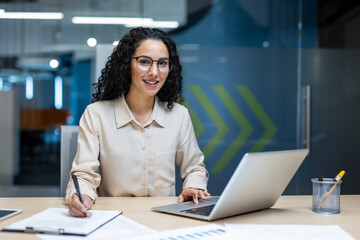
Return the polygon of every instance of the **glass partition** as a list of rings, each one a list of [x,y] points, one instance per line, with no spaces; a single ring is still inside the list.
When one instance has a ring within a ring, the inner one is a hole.
[[[185,91],[186,105],[190,112],[198,139],[199,144],[205,155],[207,167],[210,173],[210,177],[208,190],[213,194],[219,195],[223,189],[244,154],[250,152],[292,149],[298,148],[297,144],[299,136],[297,135],[299,90],[301,91],[301,77],[298,72],[300,68],[299,59],[302,41],[301,2],[277,1],[231,1],[214,1],[211,7],[203,18],[187,29],[174,34],[174,38],[180,45],[180,54],[184,67]],[[297,186],[301,184],[297,179],[288,193],[299,193]],[[316,40],[310,41],[306,40],[307,44],[312,44]]]
[[[333,177],[341,170],[349,169],[344,178],[343,193],[359,193],[354,173],[359,171],[357,151],[360,115],[357,58],[359,45],[356,39],[360,16],[350,9],[358,9],[359,3],[348,1],[300,0],[296,1],[236,0],[204,0],[190,1],[166,0],[106,1],[102,4],[91,1],[79,1],[75,4],[68,0],[53,4],[42,2],[31,3],[9,2],[0,4],[0,129],[1,166],[0,173],[0,192],[5,196],[58,196],[60,192],[60,144],[59,125],[77,125],[82,113],[91,100],[91,84],[95,81],[104,65],[104,49],[110,52],[113,42],[120,39],[131,28],[124,25],[108,24],[75,24],[70,20],[79,13],[123,17],[152,18],[156,21],[176,20],[178,26],[164,29],[169,32],[177,44],[183,66],[185,105],[189,110],[199,144],[206,157],[205,162],[210,174],[208,191],[215,195],[219,195],[244,154],[248,152],[279,150],[309,147],[310,153],[287,188],[284,194],[311,194],[311,178],[322,174],[327,177]],[[3,19],[1,14],[5,12],[35,11],[48,11],[64,13],[63,19],[47,20]],[[98,39],[94,48],[86,44],[89,37]],[[177,176],[177,193],[181,192],[181,181]]]

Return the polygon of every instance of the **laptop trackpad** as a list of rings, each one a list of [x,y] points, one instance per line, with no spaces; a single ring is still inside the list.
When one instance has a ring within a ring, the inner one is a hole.
[[[209,205],[212,205],[216,203],[219,197],[218,196],[216,197],[209,197],[204,199],[200,199],[198,204],[196,204],[191,201],[184,202],[182,203],[178,203],[167,205],[156,207],[154,207],[151,209],[161,211],[180,212],[183,210],[198,207]]]

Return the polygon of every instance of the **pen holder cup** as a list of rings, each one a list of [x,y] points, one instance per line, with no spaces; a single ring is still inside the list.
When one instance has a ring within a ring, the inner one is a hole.
[[[325,214],[336,214],[340,213],[340,188],[342,181],[335,182],[333,178],[323,178],[323,182],[316,178],[311,179],[313,186],[313,198],[312,211],[316,213]]]

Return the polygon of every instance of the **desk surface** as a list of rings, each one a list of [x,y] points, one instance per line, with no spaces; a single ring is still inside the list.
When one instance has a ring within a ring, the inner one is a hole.
[[[341,213],[333,215],[323,215],[312,212],[312,196],[282,196],[272,208],[256,212],[241,215],[210,222],[222,225],[225,223],[262,224],[299,224],[322,225],[339,225],[346,231],[356,238],[360,240],[360,195],[341,195]],[[123,197],[119,198],[99,198],[92,209],[112,210],[117,209],[123,211],[124,216],[156,230],[163,230],[187,227],[208,224],[209,222],[150,211],[151,207],[168,204],[176,202],[176,197],[165,197],[161,198],[153,197],[149,198],[145,197],[139,197],[135,198],[129,197]],[[24,209],[22,213],[0,222],[0,229],[14,222],[30,216],[49,207],[66,207],[65,203],[63,198],[0,198],[0,208],[19,208]],[[38,239],[36,235],[30,234],[0,232],[0,239]]]

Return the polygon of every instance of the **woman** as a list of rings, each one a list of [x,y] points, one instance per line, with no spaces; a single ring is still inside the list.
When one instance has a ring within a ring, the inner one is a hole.
[[[98,196],[170,196],[175,195],[175,162],[180,168],[180,176],[183,181],[183,190],[178,198],[179,202],[192,200],[196,203],[200,199],[210,195],[206,190],[208,174],[203,163],[204,157],[198,146],[187,109],[176,102],[182,102],[182,85],[181,66],[175,44],[171,38],[160,29],[140,28],[133,29],[123,37],[108,60],[96,86],[96,91],[93,95],[93,103],[87,107],[79,123],[78,150],[74,160],[71,172],[77,176],[83,199],[84,205],[80,203],[71,177],[67,188],[66,197],[70,213],[74,216],[92,216],[88,210]]]

